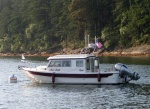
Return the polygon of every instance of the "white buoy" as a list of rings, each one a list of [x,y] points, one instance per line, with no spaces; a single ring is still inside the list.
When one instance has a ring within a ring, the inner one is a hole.
[[[10,83],[17,83],[17,75],[16,77],[13,73],[13,75],[9,76],[9,78],[8,78]]]

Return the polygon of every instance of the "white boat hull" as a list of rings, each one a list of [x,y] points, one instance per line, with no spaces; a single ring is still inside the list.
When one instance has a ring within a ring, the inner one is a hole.
[[[24,72],[29,79],[34,82],[41,83],[50,83],[55,84],[53,83],[58,84],[115,84],[126,83],[126,81],[124,79],[119,76],[119,72],[116,71],[107,73],[103,72],[105,73],[100,73],[100,77],[99,75],[98,77],[99,74],[94,74],[94,75],[91,73],[87,74],[78,74],[72,75],[71,73],[68,77],[68,74],[59,74],[55,73],[55,74],[50,76],[47,72],[48,75],[47,76],[45,75],[41,72],[37,72],[31,73],[31,71],[24,70]],[[81,75],[81,77],[79,76]],[[85,75],[85,77],[83,76]],[[73,76],[70,76],[71,75]],[[76,75],[78,76],[75,76]],[[87,75],[89,76],[86,76]]]

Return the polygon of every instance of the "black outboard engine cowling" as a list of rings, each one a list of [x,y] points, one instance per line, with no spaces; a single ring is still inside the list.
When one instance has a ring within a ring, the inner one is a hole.
[[[115,63],[115,69],[119,71],[120,71],[120,75],[121,77],[126,76],[130,77],[132,80],[138,80],[140,78],[139,74],[134,72],[133,74],[130,70],[129,72],[129,70],[126,65],[125,65],[121,63],[117,63],[116,65]]]

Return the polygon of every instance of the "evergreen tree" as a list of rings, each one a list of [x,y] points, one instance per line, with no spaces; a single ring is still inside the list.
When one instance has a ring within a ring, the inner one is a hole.
[[[108,1],[102,0],[0,0],[0,52],[43,52],[41,51],[53,52],[61,49],[66,47],[77,48],[84,46],[84,36],[90,35],[90,40],[94,41],[94,37],[96,36],[102,41],[104,45],[108,50],[112,50],[117,47],[123,47],[125,48],[137,45],[145,44],[149,44],[150,42],[150,0],[106,0]]]

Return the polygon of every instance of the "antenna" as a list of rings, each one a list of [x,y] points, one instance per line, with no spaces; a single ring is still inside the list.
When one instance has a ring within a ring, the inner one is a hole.
[[[85,47],[87,47],[89,43],[89,35],[86,36],[85,34]]]
[[[89,34],[88,36],[88,45],[89,43]]]
[[[87,38],[85,34],[85,48],[86,46],[86,42]]]

